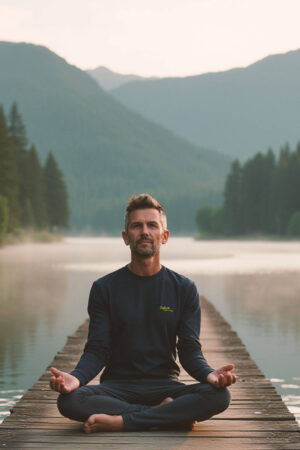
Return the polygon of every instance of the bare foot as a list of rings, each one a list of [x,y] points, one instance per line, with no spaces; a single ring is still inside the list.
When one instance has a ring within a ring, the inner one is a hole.
[[[83,428],[85,433],[91,433],[101,431],[124,431],[124,424],[122,416],[115,416],[104,414],[92,414],[87,420],[84,424]]]
[[[162,402],[158,404],[153,406],[154,407],[162,406],[163,405],[169,403],[173,401],[173,398],[172,397],[169,397],[165,398]]]

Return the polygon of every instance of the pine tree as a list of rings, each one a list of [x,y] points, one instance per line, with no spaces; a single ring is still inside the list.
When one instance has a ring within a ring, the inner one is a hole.
[[[300,159],[300,148],[299,144],[296,150],[290,154],[287,171],[288,173],[288,182],[286,191],[287,213],[285,225],[287,226],[287,224],[292,214],[296,211],[300,211]]]
[[[16,160],[17,161],[18,181],[19,199],[20,211],[20,218],[21,224],[30,225],[27,223],[28,215],[25,210],[28,206],[28,188],[27,184],[28,180],[28,171],[27,148],[27,141],[25,129],[21,116],[18,111],[16,103],[14,103],[11,108],[9,115],[9,127],[8,129],[10,138],[12,142]]]
[[[4,241],[5,237],[8,227],[9,216],[9,212],[7,204],[7,199],[4,197],[0,195],[0,244]]]
[[[287,225],[287,227],[286,234],[290,237],[300,237],[300,211],[295,211],[291,216]]]
[[[290,196],[291,192],[290,187],[290,182],[289,178],[290,176],[291,152],[288,144],[280,150],[280,154],[277,166],[274,174],[273,181],[273,186],[274,198],[273,202],[274,220],[274,230],[276,234],[284,234],[285,232],[288,221],[291,215]]]
[[[241,167],[239,161],[235,160],[232,164],[230,173],[227,177],[225,184],[224,195],[224,212],[225,230],[226,234],[233,234],[231,235],[241,234],[243,231],[242,215],[241,194]]]
[[[269,233],[274,231],[274,220],[273,207],[274,201],[273,182],[274,176],[276,169],[276,161],[275,156],[271,148],[264,157],[264,166],[265,188],[263,194],[261,216],[262,230]]]
[[[33,221],[35,225],[38,229],[42,229],[46,227],[47,222],[46,209],[45,197],[44,174],[43,169],[40,164],[38,156],[36,150],[33,145],[28,152],[27,159],[27,172],[28,180],[27,178],[28,199],[30,203],[32,209],[32,213]]]
[[[210,206],[203,206],[197,210],[195,220],[200,232],[209,233],[211,233],[213,228],[212,224],[214,209]]]
[[[50,152],[47,159],[44,171],[45,187],[45,193],[48,223],[51,231],[58,231],[68,226],[69,214],[67,192],[65,183],[63,179],[63,175],[59,168],[55,159],[51,152]]]
[[[7,199],[9,213],[8,230],[13,231],[19,224],[20,211],[19,202],[18,177],[16,157],[12,145],[10,138],[9,138],[7,126],[3,110],[0,107],[0,194]]]
[[[241,191],[243,212],[244,228],[246,233],[252,233],[269,232],[270,222],[270,188],[275,165],[275,161],[273,153],[270,149],[267,154],[258,153],[251,159],[247,161],[243,167],[242,187]]]

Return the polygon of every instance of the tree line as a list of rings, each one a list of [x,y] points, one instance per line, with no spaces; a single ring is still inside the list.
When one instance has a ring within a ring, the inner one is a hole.
[[[232,163],[230,171],[226,179],[223,196],[223,204],[219,209],[206,206],[199,209],[196,214],[196,222],[201,232],[213,235],[234,236],[248,236],[261,234],[296,237],[300,237],[300,142],[295,150],[291,150],[288,144],[281,149],[277,160],[271,148],[266,154],[258,153],[242,165],[237,159]]]
[[[28,146],[25,127],[15,102],[9,112],[8,119],[0,106],[0,242],[4,240],[7,233],[18,233],[20,229],[27,229],[39,231],[46,230],[53,232],[60,231],[68,226],[69,214],[67,191],[62,172],[52,153],[49,152],[45,165],[41,165],[35,145]]]

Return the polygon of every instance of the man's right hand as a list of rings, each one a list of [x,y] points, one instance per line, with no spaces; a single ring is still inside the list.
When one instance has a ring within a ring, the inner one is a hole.
[[[64,372],[61,371],[53,367],[50,368],[50,369],[53,375],[50,379],[50,387],[54,390],[63,394],[69,394],[80,386],[80,381],[74,376],[68,373]]]

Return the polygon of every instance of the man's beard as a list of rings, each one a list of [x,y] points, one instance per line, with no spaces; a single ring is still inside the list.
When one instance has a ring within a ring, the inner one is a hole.
[[[152,256],[157,252],[157,248],[154,245],[154,240],[150,238],[140,238],[134,243],[136,244],[130,243],[131,252],[141,257],[147,258]],[[146,241],[152,244],[151,247],[146,246],[148,247],[142,248],[138,244],[143,241]]]

